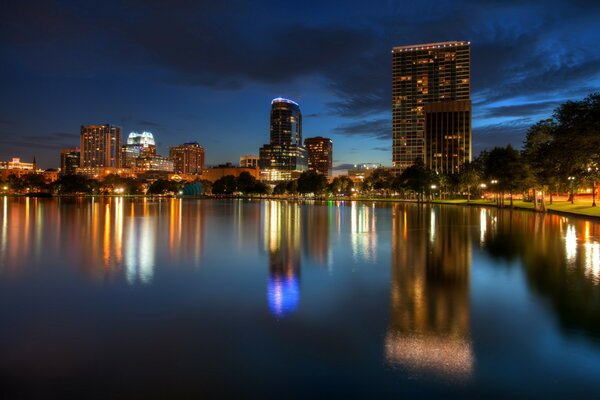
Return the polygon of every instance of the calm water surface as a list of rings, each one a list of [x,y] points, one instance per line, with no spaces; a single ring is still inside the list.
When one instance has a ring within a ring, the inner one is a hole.
[[[33,199],[0,197],[0,396],[4,398],[324,398],[388,398],[443,397],[600,398],[600,223],[557,216],[469,207],[363,203],[326,203],[304,204],[275,201],[150,200],[138,199]]]

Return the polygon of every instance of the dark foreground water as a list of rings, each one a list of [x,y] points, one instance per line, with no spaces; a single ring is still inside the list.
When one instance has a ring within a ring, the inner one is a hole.
[[[253,202],[244,201],[109,199],[17,199],[0,197],[0,398],[76,398],[80,399],[141,398],[433,398],[437,397],[600,398],[600,224],[550,215],[450,206],[418,206],[414,204]]]

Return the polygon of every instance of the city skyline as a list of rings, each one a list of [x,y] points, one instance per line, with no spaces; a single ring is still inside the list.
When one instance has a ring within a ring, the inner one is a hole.
[[[0,128],[0,159],[35,157],[43,168],[58,166],[58,149],[76,145],[79,125],[109,122],[123,128],[123,132],[151,130],[159,137],[158,152],[165,155],[169,145],[195,140],[207,148],[207,165],[237,160],[240,154],[254,154],[268,131],[268,101],[279,95],[297,100],[303,107],[305,137],[328,136],[336,143],[335,170],[357,163],[373,162],[391,166],[391,94],[389,87],[392,48],[396,46],[461,39],[472,43],[473,157],[483,149],[510,143],[519,146],[528,125],[551,114],[554,107],[567,99],[579,99],[600,87],[597,65],[600,52],[594,44],[600,35],[595,26],[600,7],[597,3],[548,1],[543,5],[516,2],[473,5],[467,2],[396,5],[384,2],[340,8],[333,5],[304,4],[291,14],[282,3],[258,2],[251,4],[187,4],[179,8],[157,3],[141,3],[131,7],[112,2],[77,4],[32,1],[1,5],[8,22],[3,26],[0,44],[3,59]],[[228,144],[233,141],[238,145],[235,154]],[[233,6],[237,10],[234,16],[227,12]]]

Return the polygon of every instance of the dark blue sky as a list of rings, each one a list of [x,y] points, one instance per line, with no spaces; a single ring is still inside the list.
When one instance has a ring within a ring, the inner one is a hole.
[[[600,87],[600,1],[427,1],[413,2],[379,1],[242,1],[232,0],[34,1],[1,1],[0,48],[0,160],[19,155],[29,161],[35,154],[42,167],[57,167],[59,148],[78,145],[80,124],[111,123],[122,126],[124,132],[148,130],[153,132],[163,155],[170,145],[195,140],[207,148],[207,163],[237,162],[241,154],[257,154],[260,146],[268,141],[270,99],[281,96],[299,101],[304,116],[303,137],[322,135],[334,139],[334,162],[338,167],[359,162],[391,163],[391,47],[398,45],[454,40],[471,40],[472,49],[473,140],[476,154],[482,149],[509,143],[519,146],[528,125],[549,115],[562,100],[582,98]]]

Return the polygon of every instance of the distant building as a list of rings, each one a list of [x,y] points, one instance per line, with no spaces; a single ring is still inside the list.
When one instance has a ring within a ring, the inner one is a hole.
[[[35,158],[33,163],[21,162],[21,159],[17,157],[13,157],[10,161],[0,161],[0,179],[7,180],[9,176],[13,175],[19,178],[29,174],[38,172],[36,167]]]
[[[245,156],[240,156],[240,167],[246,167],[257,168],[258,166],[259,156],[253,155],[243,155]]]
[[[307,170],[307,166],[306,151],[302,143],[302,117],[299,106],[296,102],[282,98],[277,98],[272,100],[271,106],[270,123],[270,143],[264,145],[260,148],[259,155],[259,167],[261,171],[261,180],[274,182],[275,181],[290,180],[295,178],[302,172]]]
[[[68,148],[66,149],[62,149],[60,155],[60,175],[73,175],[80,166],[80,148]]]
[[[164,157],[157,155],[149,155],[147,156],[140,156],[135,159],[135,169],[137,172],[158,171],[170,172],[174,172],[174,164],[173,160],[168,159]]]
[[[370,176],[375,170],[380,170],[385,168],[381,164],[377,163],[366,163],[364,164],[354,164],[354,167],[349,169],[347,173],[349,178],[355,182],[362,182],[366,178]]]
[[[229,163],[227,164],[218,166],[206,169],[202,172],[201,178],[208,181],[213,182],[220,178],[230,175],[237,177],[242,173],[246,172],[258,179],[259,179],[259,169],[255,167],[238,167]]]
[[[205,163],[205,149],[196,142],[189,142],[182,145],[170,148],[169,157],[174,163],[174,172],[182,174],[189,174],[198,175],[202,173]]]
[[[81,168],[117,168],[121,167],[121,151],[120,140],[121,128],[108,124],[96,125],[81,126],[80,145],[80,164]]]
[[[443,159],[455,159],[454,154],[464,154],[463,161],[471,158],[470,87],[470,42],[459,41],[394,47],[392,51],[392,102],[393,166],[396,172],[400,172],[412,165],[416,159],[420,158],[428,165],[440,165],[444,163],[435,163],[428,158],[433,154],[439,154],[438,150],[454,152],[437,157]],[[430,106],[429,111],[437,114],[430,118],[440,123],[435,127],[431,126],[431,138],[443,136],[462,136],[445,144],[428,141],[426,135],[426,109],[428,104],[441,102],[460,102],[446,107],[449,111],[442,115],[439,107]],[[469,122],[462,122],[462,128],[458,129],[438,118],[462,118],[467,116]],[[461,147],[454,151],[454,145]],[[460,113],[451,117],[454,112]]]
[[[332,139],[321,137],[305,138],[304,144],[307,151],[308,166],[308,170],[316,172],[331,178],[332,173]]]

